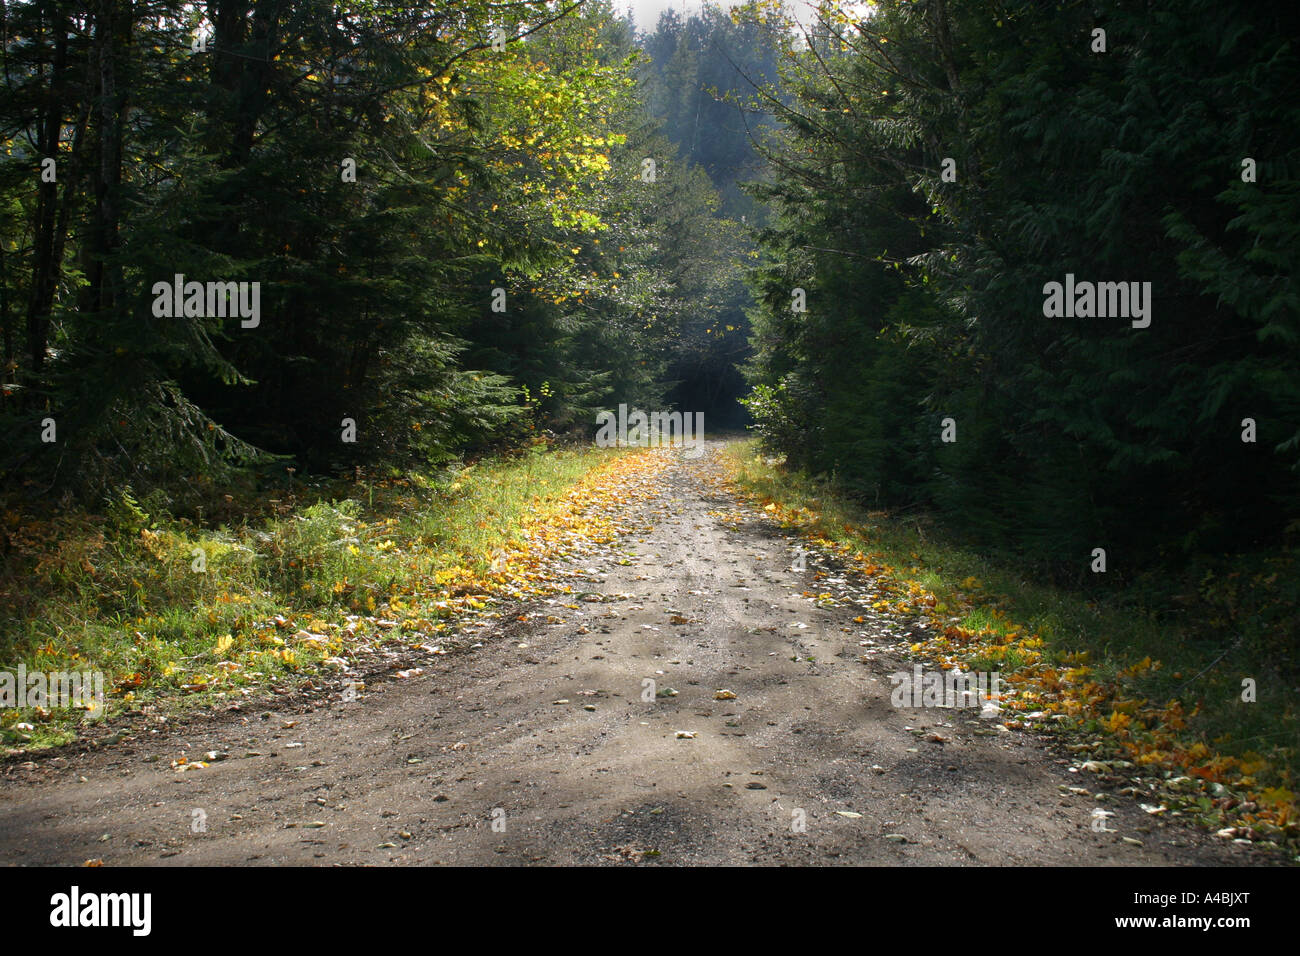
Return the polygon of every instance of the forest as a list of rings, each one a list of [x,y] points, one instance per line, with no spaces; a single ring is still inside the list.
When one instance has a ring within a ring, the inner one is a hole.
[[[622,402],[677,405],[736,426],[740,395],[768,445],[881,506],[925,506],[985,541],[1023,552],[1064,576],[1099,541],[1123,556],[1121,573],[1282,542],[1295,534],[1300,418],[1295,288],[1294,23],[1283,8],[1250,5],[882,3],[868,21],[826,4],[804,24],[776,6],[664,16],[649,35],[603,4],[364,5],[132,3],[91,6],[42,1],[6,9],[2,269],[4,482],[46,498],[70,491],[92,503],[123,487],[172,507],[193,507],[241,475],[434,465],[545,434],[592,430],[596,411]],[[1046,309],[1044,284],[1075,277],[1152,288],[1147,325]],[[203,307],[159,316],[153,286],[184,280],[258,285],[261,321]]]
[[[711,3],[663,13],[651,29],[611,0],[6,0],[0,4],[0,349],[0,665],[100,667],[115,696],[209,689],[256,665],[276,679],[303,669],[275,630],[353,612],[383,621],[421,600],[441,602],[424,623],[484,601],[529,515],[545,515],[594,467],[599,425],[622,406],[700,416],[707,438],[745,444],[747,460],[810,484],[809,509],[831,498],[907,536],[899,564],[941,541],[1017,587],[1047,589],[1084,614],[1123,615],[1140,636],[1044,611],[1040,624],[1084,642],[1125,680],[1173,663],[1127,698],[1184,701],[1200,745],[1257,762],[1278,806],[1291,806],[1300,665],[1300,287],[1300,6],[1239,0],[919,0]],[[1266,715],[1240,720],[1226,703],[1193,703],[1207,685],[1234,705],[1245,680],[1269,688]],[[0,710],[4,742],[66,741],[66,723],[14,731],[27,712]],[[1134,712],[1119,694],[1110,729]]]
[[[71,3],[19,4],[7,10],[4,202],[5,479],[97,498],[122,487],[188,508],[252,469],[322,473],[430,464],[588,426],[596,410],[616,400],[649,403],[663,394],[671,364],[700,353],[677,346],[694,315],[736,298],[728,262],[736,240],[706,175],[684,165],[639,100],[632,30],[605,7],[590,4],[360,5],[344,13],[331,4],[108,3],[86,11]],[[173,281],[258,283],[260,319],[236,321],[233,307],[159,314],[153,287]],[[643,157],[657,163],[653,182],[641,177]]]

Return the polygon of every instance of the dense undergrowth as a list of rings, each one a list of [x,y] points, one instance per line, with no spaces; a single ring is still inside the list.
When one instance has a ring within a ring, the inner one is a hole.
[[[359,482],[298,482],[225,502],[220,512],[202,521],[155,511],[124,490],[99,513],[54,508],[38,513],[11,500],[1,514],[7,548],[0,570],[0,670],[103,672],[107,714],[163,696],[237,693],[323,668],[346,668],[355,649],[389,641],[435,644],[454,616],[483,610],[495,595],[519,595],[546,585],[534,543],[564,530],[607,537],[603,519],[583,515],[596,483],[615,466],[632,467],[626,452],[583,447],[556,449],[540,443],[525,451],[431,474]],[[68,741],[86,716],[70,708],[25,707],[0,711],[0,731],[6,744],[29,747]]]

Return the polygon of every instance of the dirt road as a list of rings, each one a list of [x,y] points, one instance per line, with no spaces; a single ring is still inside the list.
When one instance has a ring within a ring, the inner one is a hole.
[[[654,528],[574,567],[579,597],[542,605],[474,637],[480,648],[420,661],[424,676],[402,680],[372,676],[357,701],[344,701],[336,688],[288,701],[276,699],[169,725],[131,728],[119,743],[0,766],[0,863],[9,864],[271,864],[1223,864],[1255,862],[1255,852],[1144,813],[1130,796],[1097,801],[1095,781],[1070,771],[1067,756],[1032,734],[998,730],[976,710],[902,709],[891,706],[889,673],[909,669],[901,624],[864,611],[869,596],[813,554],[802,571],[792,570],[792,543],[754,511],[740,506],[713,482],[715,447],[698,460],[680,459],[664,477],[662,495],[643,515]],[[202,769],[178,774],[170,762],[209,750],[230,755]],[[836,604],[803,596],[820,569],[814,592],[838,595]],[[1092,829],[1095,809],[1112,810],[1105,833]]]

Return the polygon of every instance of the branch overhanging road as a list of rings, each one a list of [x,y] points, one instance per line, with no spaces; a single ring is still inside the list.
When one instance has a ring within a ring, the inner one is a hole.
[[[872,613],[870,583],[850,580],[813,554],[802,571],[792,569],[793,541],[718,482],[717,445],[709,442],[703,457],[691,460],[675,449],[654,502],[629,504],[653,527],[569,566],[579,599],[545,604],[474,634],[475,649],[427,660],[421,677],[371,681],[356,701],[344,701],[336,688],[186,720],[94,749],[82,747],[0,766],[0,863],[140,865],[403,864],[1242,864],[1256,859],[1254,851],[1146,813],[1129,797],[1104,800],[1049,740],[1028,733],[996,732],[977,709],[900,709],[890,705],[890,673],[909,669],[904,622]],[[208,750],[230,755],[199,770],[178,774],[170,764],[183,751],[195,759]],[[834,602],[805,597],[819,568],[815,592],[834,594]],[[1093,829],[1096,809],[1109,810],[1104,833]]]

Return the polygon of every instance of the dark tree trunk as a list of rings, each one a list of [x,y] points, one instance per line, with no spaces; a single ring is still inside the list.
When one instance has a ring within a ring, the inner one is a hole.
[[[56,165],[56,182],[46,182],[40,174],[33,240],[32,275],[26,319],[27,349],[31,378],[37,379],[43,367],[47,349],[51,310],[57,281],[56,248],[61,248],[63,241],[57,236],[58,188]],[[63,118],[63,104],[67,67],[67,21],[61,4],[51,12],[49,29],[53,39],[49,93],[38,128],[38,148],[41,160],[57,157]]]
[[[118,205],[122,173],[123,123],[126,107],[125,93],[118,90],[118,73],[125,65],[134,8],[129,0],[98,0],[94,8],[93,71],[97,104],[96,116],[95,160],[92,164],[94,205],[86,244],[85,273],[88,281],[81,298],[80,310],[88,314],[103,314],[112,309],[118,300],[120,281],[110,259],[117,246],[120,211]]]

